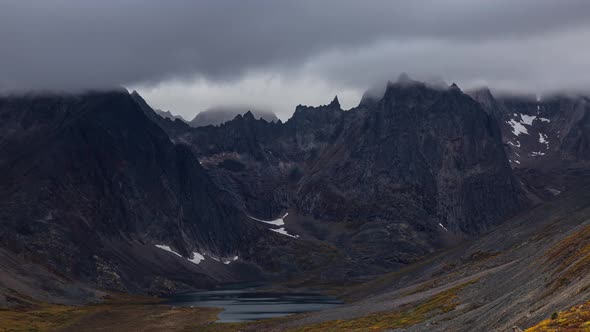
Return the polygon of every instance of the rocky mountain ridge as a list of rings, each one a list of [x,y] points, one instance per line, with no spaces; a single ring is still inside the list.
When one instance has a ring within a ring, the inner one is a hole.
[[[456,85],[436,87],[407,79],[388,84],[382,97],[364,100],[357,107],[345,112],[336,98],[325,106],[313,107],[299,105],[288,122],[269,122],[248,112],[220,125],[193,128],[181,120],[160,117],[138,94],[124,91],[67,96],[26,96],[1,98],[0,167],[4,175],[0,190],[2,251],[6,256],[51,272],[31,275],[27,285],[3,284],[4,290],[39,296],[39,281],[64,276],[84,285],[77,294],[61,295],[61,300],[91,296],[92,289],[138,293],[163,293],[250,279],[302,278],[311,284],[355,282],[417,262],[426,257],[491,231],[504,221],[553,195],[544,181],[552,176],[531,171],[537,163],[514,159],[523,150],[512,150],[508,141],[525,146],[528,136],[545,135],[551,150],[555,133],[562,129],[565,137],[555,152],[556,164],[585,161],[585,99],[535,102],[492,97],[491,93],[465,94]],[[58,278],[43,295],[53,299],[66,288],[67,280]],[[572,175],[551,188],[560,191],[576,179]],[[515,122],[531,133],[514,135]],[[15,265],[2,265],[14,271]],[[542,127],[554,123],[561,127]]]
[[[69,96],[58,95],[11,97],[0,99],[0,116],[2,120],[0,147],[2,178],[0,192],[2,249],[21,259],[29,260],[46,267],[49,271],[106,289],[131,292],[158,292],[177,288],[218,283],[215,276],[190,260],[205,254],[219,261],[231,259],[257,237],[257,227],[248,227],[248,220],[211,181],[192,152],[186,146],[173,144],[163,130],[146,116],[127,92],[118,91]],[[183,260],[182,264],[156,263],[162,260]],[[37,287],[33,283],[21,290]]]
[[[316,220],[313,224],[332,228],[345,227],[345,233],[330,243],[344,249],[344,254],[355,262],[363,257],[384,257],[378,265],[393,267],[413,261],[451,241],[481,233],[526,206],[527,202],[512,174],[504,153],[499,127],[481,107],[455,85],[444,89],[437,89],[409,80],[389,84],[382,99],[347,111],[342,110],[337,98],[327,105],[316,107],[298,106],[292,118],[284,123],[270,123],[256,119],[250,112],[218,127],[205,127],[170,133],[176,140],[188,144],[220,188],[233,193],[235,203],[250,214],[262,218],[272,218],[287,210],[291,211],[291,215]]]
[[[258,110],[241,107],[231,107],[214,107],[198,113],[189,123],[191,127],[201,127],[211,125],[217,126],[226,122],[230,121],[239,115],[243,115],[250,111],[256,119],[263,119],[269,122],[277,122],[278,120],[277,116],[271,111]]]

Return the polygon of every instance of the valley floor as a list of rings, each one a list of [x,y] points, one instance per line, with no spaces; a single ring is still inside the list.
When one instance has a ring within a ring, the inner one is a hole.
[[[445,323],[475,308],[473,303],[464,303],[465,295],[478,290],[481,279],[502,273],[515,263],[510,262],[450,281],[443,277],[375,295],[329,310],[245,323],[214,323],[221,309],[198,307],[176,307],[160,304],[160,299],[122,295],[112,296],[103,304],[80,306],[55,305],[43,303],[33,303],[0,310],[0,331],[58,331],[62,332],[95,331],[203,331],[211,332],[224,331],[291,331],[295,332],[366,331],[386,331],[394,329],[407,329],[421,331],[449,330]],[[574,307],[564,313],[558,313],[525,331],[588,331],[590,316],[590,302]],[[353,287],[347,296],[358,296],[358,292],[372,293],[384,284],[394,284],[400,277],[421,269],[430,262],[385,275],[368,283]],[[481,262],[492,261],[493,257],[484,257]],[[457,330],[469,330],[469,326],[462,326]]]
[[[159,304],[160,299],[154,298],[147,298],[123,295],[114,297],[101,304],[80,306],[55,305],[44,303],[29,303],[14,307],[0,309],[0,331],[56,331],[67,332],[90,331],[192,331],[197,328],[206,326],[214,322],[220,309],[212,308],[182,308]]]
[[[0,311],[0,331],[54,331],[67,332],[90,331],[201,331],[213,332],[222,331],[291,331],[295,332],[366,331],[384,331],[399,328],[408,328],[440,315],[449,318],[462,312],[466,308],[459,300],[458,293],[468,287],[477,283],[482,275],[497,271],[487,271],[482,274],[458,281],[450,285],[429,289],[427,285],[420,285],[399,291],[406,292],[397,299],[386,304],[386,299],[395,294],[385,294],[380,297],[381,302],[375,302],[371,305],[363,301],[330,311],[295,315],[246,323],[215,323],[220,309],[199,307],[189,308],[158,304],[159,299],[135,297],[118,297],[103,304],[83,306],[72,306],[41,304],[33,304],[27,307],[4,309]],[[547,331],[587,331],[590,317],[590,302],[558,314],[527,330],[532,332]],[[437,321],[432,321],[429,325],[432,330],[436,330]],[[379,300],[373,297],[371,301]]]

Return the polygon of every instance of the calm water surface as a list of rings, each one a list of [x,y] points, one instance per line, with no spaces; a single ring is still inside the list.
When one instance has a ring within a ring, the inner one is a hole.
[[[251,285],[235,285],[231,286],[212,290],[187,293],[174,296],[167,303],[179,306],[193,306],[216,307],[222,308],[225,310],[219,314],[219,322],[241,322],[283,316],[296,313],[316,311],[336,306],[343,303],[335,298],[314,293],[284,293],[257,291],[258,287]]]

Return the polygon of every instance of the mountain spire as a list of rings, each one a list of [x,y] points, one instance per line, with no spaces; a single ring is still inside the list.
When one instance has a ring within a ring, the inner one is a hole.
[[[340,108],[341,105],[340,105],[337,94],[328,106]]]
[[[248,110],[243,116],[244,119],[253,120],[255,120],[256,119],[251,110]]]
[[[462,91],[461,90],[457,85],[457,84],[453,82],[450,87],[450,90],[458,91]]]

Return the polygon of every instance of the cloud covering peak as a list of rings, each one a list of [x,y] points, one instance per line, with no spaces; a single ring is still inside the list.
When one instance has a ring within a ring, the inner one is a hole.
[[[228,93],[239,99],[241,90],[263,89],[268,81],[280,81],[283,88],[278,92],[299,86],[303,80],[334,88],[317,91],[346,96],[346,90],[359,97],[365,87],[392,78],[404,71],[419,79],[436,76],[465,85],[486,84],[508,88],[523,87],[535,89],[580,88],[590,83],[582,72],[590,66],[590,47],[586,45],[590,30],[590,2],[585,0],[499,0],[495,1],[453,0],[385,1],[315,0],[190,1],[176,0],[163,2],[154,0],[94,1],[83,0],[29,1],[8,0],[0,3],[0,90],[61,89],[65,90],[117,86],[139,86],[157,102],[167,98],[154,92],[167,90],[165,84],[182,84],[187,90],[198,85]],[[282,109],[281,96],[269,96],[263,102]],[[317,100],[312,92],[301,91],[301,104]],[[163,107],[190,113],[186,105],[180,103]],[[206,108],[216,101],[206,97],[196,108]],[[229,100],[240,104],[243,100]]]

